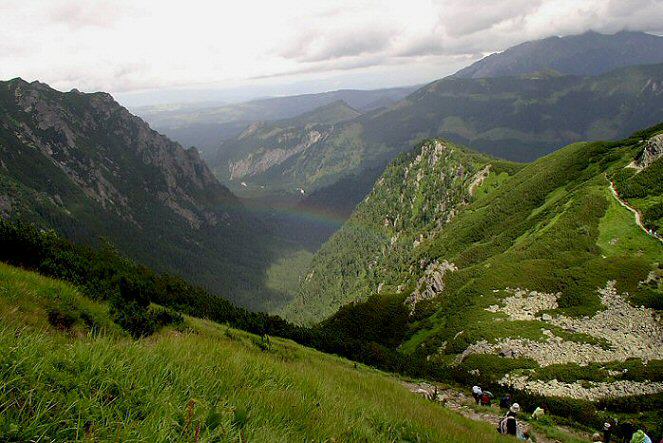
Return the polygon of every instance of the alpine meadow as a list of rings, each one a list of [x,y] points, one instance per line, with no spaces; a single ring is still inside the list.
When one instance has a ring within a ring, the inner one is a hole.
[[[360,0],[211,2],[9,0],[1,6],[0,47],[7,57],[0,67],[0,442],[428,442],[649,443],[663,441],[663,3],[657,0],[497,1]]]

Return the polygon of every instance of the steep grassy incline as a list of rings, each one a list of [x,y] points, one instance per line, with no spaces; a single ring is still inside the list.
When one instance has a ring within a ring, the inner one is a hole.
[[[407,391],[396,379],[380,372],[279,339],[266,340],[219,324],[187,317],[183,325],[168,328],[149,338],[134,341],[109,320],[106,306],[85,298],[73,286],[0,263],[0,441],[134,441],[139,442],[192,441],[406,441],[493,442],[504,441],[489,424],[473,422]]]
[[[642,201],[658,202],[661,197],[660,159],[634,173],[630,164],[653,146],[663,128],[659,126],[617,143],[577,143],[523,167],[496,162],[442,142],[430,142],[392,164],[348,222],[316,255],[297,304],[292,306],[291,318],[309,320],[327,318],[337,305],[360,299],[368,301],[347,306],[323,325],[346,329],[359,320],[358,336],[379,336],[382,330],[383,340],[413,357],[474,372],[473,378],[506,384],[539,393],[592,399],[663,391],[659,371],[643,379],[614,384],[614,374],[589,387],[572,384],[587,374],[583,372],[566,387],[534,383],[528,377],[537,377],[521,370],[552,366],[562,373],[577,364],[596,362],[624,370],[628,358],[640,359],[639,366],[660,358],[663,333],[659,317],[663,304],[663,243],[637,226],[633,214],[619,203],[610,191],[610,180],[618,187],[629,184]],[[514,370],[513,378],[499,379]],[[652,384],[637,384],[650,379]]]

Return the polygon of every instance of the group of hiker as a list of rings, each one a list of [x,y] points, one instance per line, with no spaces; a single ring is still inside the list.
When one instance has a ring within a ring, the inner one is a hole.
[[[601,443],[653,443],[651,438],[647,434],[645,429],[636,429],[632,424],[627,422],[621,423],[615,431],[616,423],[613,424],[606,422],[603,426],[602,432],[597,432],[592,435],[592,442]],[[499,433],[513,436],[523,441],[532,442],[528,430],[518,425],[518,416],[521,410],[519,403],[512,402],[511,394],[507,394],[500,398],[499,404],[500,408],[507,410],[506,414],[500,421],[497,429]],[[482,388],[476,385],[472,387],[472,395],[477,405],[491,406],[494,395],[489,391],[481,389]],[[543,405],[535,408],[531,416],[531,420],[540,420],[545,414],[547,407]]]
[[[517,417],[521,410],[520,404],[512,402],[511,395],[507,394],[499,400],[499,407],[507,410],[506,415],[500,421],[497,429],[501,434],[510,435],[524,441],[531,441],[529,432],[518,425]],[[494,396],[490,391],[484,390],[477,386],[472,386],[472,395],[478,405],[491,406],[492,400]],[[537,419],[544,415],[544,409],[539,407],[534,412],[532,418]]]
[[[613,423],[605,422],[603,426],[602,432],[595,432],[592,437],[592,442],[599,443],[616,443],[620,442],[629,443],[653,443],[651,437],[646,433],[646,429],[636,429],[632,423],[628,422],[620,423],[617,427],[617,423]]]

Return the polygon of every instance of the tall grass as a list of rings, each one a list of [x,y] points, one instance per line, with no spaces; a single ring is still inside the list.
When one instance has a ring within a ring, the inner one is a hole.
[[[52,302],[51,287],[59,287],[75,299],[80,296],[71,286],[0,264],[0,408],[0,441],[120,441],[124,442],[197,441],[263,441],[267,442],[314,441],[503,441],[491,426],[471,421],[410,393],[393,377],[343,359],[323,354],[280,339],[272,339],[268,350],[263,350],[257,337],[207,321],[187,318],[188,331],[165,330],[149,339],[135,340],[116,334],[67,334],[48,326],[46,310],[39,307]],[[91,310],[102,313],[105,306],[89,301]],[[30,327],[20,324],[26,318],[34,319]],[[25,309],[27,297],[34,309]],[[21,284],[19,296],[12,295]]]

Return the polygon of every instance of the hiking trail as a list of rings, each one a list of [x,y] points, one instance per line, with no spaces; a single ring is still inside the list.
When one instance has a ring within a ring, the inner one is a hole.
[[[614,182],[608,179],[610,185],[610,189],[613,196],[619,204],[627,209],[634,214],[636,224],[648,235],[662,242],[663,242],[663,238],[654,232],[650,232],[644,225],[641,218],[642,217],[640,212],[621,199],[617,190],[615,187]]]
[[[491,406],[478,406],[472,397],[455,388],[444,385],[437,385],[425,382],[402,381],[406,388],[412,392],[439,403],[445,407],[475,421],[483,421],[491,424],[495,433],[500,421],[506,414],[496,403]],[[518,416],[518,426],[522,429],[528,429],[530,433],[535,439],[537,443],[559,443],[560,440],[549,437],[540,429],[532,425],[529,419],[530,414],[523,412]],[[561,426],[557,426],[557,430],[566,437],[563,441],[571,441],[576,440],[591,441],[591,436],[587,433]]]

